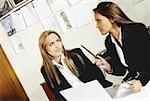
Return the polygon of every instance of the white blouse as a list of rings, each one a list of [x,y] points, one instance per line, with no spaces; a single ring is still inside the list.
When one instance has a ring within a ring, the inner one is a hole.
[[[125,61],[124,55],[122,49],[121,48],[117,43],[112,35],[111,34],[111,39],[112,41],[115,45],[119,58],[121,62],[124,66],[128,67],[127,63]],[[122,46],[122,34],[120,32],[119,41]]]
[[[65,57],[63,53],[61,56],[61,61],[62,65],[53,60],[54,65],[56,65],[56,66],[65,78],[72,87],[77,86],[81,84],[82,84],[84,83],[77,78],[79,77],[77,77],[70,71],[65,62]]]

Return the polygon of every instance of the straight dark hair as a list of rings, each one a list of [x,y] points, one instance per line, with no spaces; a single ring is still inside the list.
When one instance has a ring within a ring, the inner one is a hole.
[[[112,2],[107,1],[105,2],[100,2],[97,6],[97,7],[93,9],[94,13],[99,13],[104,16],[108,18],[109,19],[111,19],[115,21],[118,26],[120,26],[124,24],[133,23],[133,21],[129,19],[126,15],[121,9],[119,6]]]

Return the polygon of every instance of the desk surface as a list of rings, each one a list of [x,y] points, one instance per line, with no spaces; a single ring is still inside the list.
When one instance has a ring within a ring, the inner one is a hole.
[[[114,99],[111,97],[109,95],[106,91],[99,83],[97,80],[96,80],[89,82],[85,84],[83,84],[79,86],[64,90],[60,92],[68,101],[132,101],[130,100],[135,101],[150,101],[150,82],[144,87],[143,87],[141,91],[127,96],[125,97]]]

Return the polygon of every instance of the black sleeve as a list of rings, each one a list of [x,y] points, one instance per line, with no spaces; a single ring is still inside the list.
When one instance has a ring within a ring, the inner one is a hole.
[[[139,24],[135,24],[134,27],[135,32],[134,34],[136,33],[135,41],[135,45],[139,45],[138,46],[136,49],[136,54],[137,54],[139,58],[137,59],[135,59],[135,63],[136,61],[138,65],[136,66],[138,67],[134,67],[138,70],[136,71],[139,71],[140,75],[137,79],[141,81],[142,85],[148,84],[147,83],[150,79],[150,36],[148,32],[148,30],[144,24],[138,23]]]
[[[56,101],[61,101],[59,100],[64,101],[66,101],[66,99],[60,94],[58,89],[54,87],[54,84],[52,87],[52,85],[48,79],[46,72],[43,66],[41,69],[41,72],[49,88],[52,92],[54,95],[56,99]]]
[[[124,76],[126,72],[126,70],[125,66],[122,65],[120,60],[118,56],[116,50],[115,52],[115,48],[114,44],[111,43],[110,40],[111,42],[110,36],[111,35],[107,36],[107,37],[105,41],[105,45],[107,50],[107,55],[110,56],[111,59],[108,61],[111,66],[112,70],[112,72],[110,74],[118,76]]]
[[[90,61],[82,51],[81,49],[77,48],[78,49],[74,49],[73,52],[75,52],[81,56],[84,62],[85,66],[83,66],[81,62],[79,64],[79,60],[78,62],[76,58],[75,61],[74,61],[78,68],[79,67],[83,69],[79,69],[81,70],[83,74],[86,74],[84,76],[86,80],[92,80],[97,79],[99,82],[104,88],[108,87],[112,85],[112,83],[106,80],[105,79],[105,78],[100,68],[98,67]]]

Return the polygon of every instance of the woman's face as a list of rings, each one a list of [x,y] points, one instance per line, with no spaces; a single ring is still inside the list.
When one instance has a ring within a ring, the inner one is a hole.
[[[45,41],[46,45],[46,49],[48,53],[52,56],[54,57],[52,58],[56,58],[60,57],[63,51],[63,48],[61,40],[59,38],[55,33],[52,33],[49,35],[48,36],[46,39],[46,43]]]
[[[104,35],[110,32],[111,28],[112,28],[112,24],[110,20],[109,18],[108,20],[108,18],[104,16],[99,13],[95,13],[96,27],[98,28],[102,35]]]

